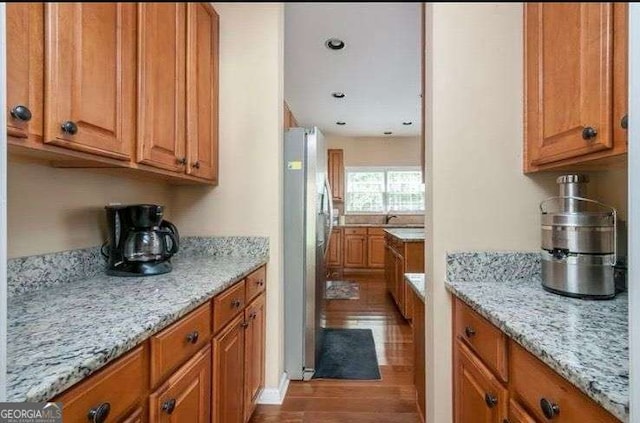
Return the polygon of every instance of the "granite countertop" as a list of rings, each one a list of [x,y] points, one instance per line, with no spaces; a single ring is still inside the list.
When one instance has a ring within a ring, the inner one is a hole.
[[[384,230],[394,237],[404,242],[419,242],[424,241],[425,235],[424,228],[390,228]]]
[[[265,256],[207,256],[193,257],[189,255],[172,259],[174,270],[170,273],[160,276],[124,278],[101,275],[17,295],[11,298],[8,305],[7,364],[7,401],[46,401],[129,350],[149,337],[174,322],[268,261]]]
[[[628,421],[629,405],[628,329],[628,297],[624,293],[609,301],[589,301],[564,297],[544,291],[538,279],[502,281],[488,280],[447,281],[446,286],[451,292],[533,354],[622,421]]]
[[[358,227],[366,227],[366,228],[370,227],[391,228],[424,228],[424,224],[392,224],[394,223],[387,224],[377,223],[379,224],[367,223],[356,223],[354,224],[343,224],[335,226],[335,228]]]
[[[425,277],[425,273],[405,273],[404,277],[414,291],[423,302],[425,301],[426,294]]]

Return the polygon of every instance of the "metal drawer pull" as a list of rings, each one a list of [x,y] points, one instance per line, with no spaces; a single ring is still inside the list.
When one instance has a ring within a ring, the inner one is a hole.
[[[232,308],[239,308],[241,305],[241,301],[238,299],[233,299],[231,303]]]
[[[498,398],[494,395],[489,393],[486,393],[485,396],[485,402],[489,408],[492,408],[496,406],[498,402]]]
[[[542,411],[544,415],[547,419],[551,420],[560,413],[560,409],[558,405],[546,399],[545,397],[540,400],[540,406]]]
[[[466,326],[468,327],[465,327],[464,331],[467,338],[470,338],[476,335],[476,333],[475,329],[470,326]]]
[[[162,411],[163,411],[170,415],[174,411],[176,403],[176,400],[172,398],[164,402],[161,407]]]
[[[109,415],[110,409],[110,403],[105,402],[89,410],[87,417],[89,422],[94,423],[104,423]]]
[[[199,336],[199,335],[198,331],[194,331],[190,333],[189,333],[186,338],[187,342],[191,343],[192,344],[196,344],[198,340]]]

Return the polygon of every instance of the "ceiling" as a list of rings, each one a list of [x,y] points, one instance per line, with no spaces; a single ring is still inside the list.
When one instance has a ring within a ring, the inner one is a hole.
[[[345,136],[385,137],[384,131],[391,131],[393,136],[419,136],[421,119],[420,106],[420,50],[421,46],[420,27],[420,3],[285,3],[285,98],[300,126],[318,126],[324,133]],[[330,50],[324,44],[330,37],[344,40],[345,46],[342,50]],[[331,92],[343,92],[346,96],[340,100],[332,97]],[[344,126],[335,125],[337,121],[347,122]],[[402,122],[413,122],[408,127]]]

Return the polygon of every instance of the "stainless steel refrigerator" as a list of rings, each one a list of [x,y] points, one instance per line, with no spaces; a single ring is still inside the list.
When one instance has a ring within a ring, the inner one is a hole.
[[[318,129],[290,128],[285,132],[284,149],[284,271],[285,370],[291,380],[309,380],[313,374],[322,340],[322,318],[326,279],[325,260],[332,228],[332,214],[333,207],[327,175],[327,154],[323,136]]]

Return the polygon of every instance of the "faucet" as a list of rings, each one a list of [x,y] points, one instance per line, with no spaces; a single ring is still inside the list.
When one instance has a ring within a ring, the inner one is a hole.
[[[391,215],[387,214],[385,217],[385,224],[389,224],[390,220],[394,218],[396,218],[399,216],[395,215]]]

